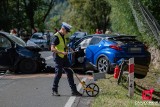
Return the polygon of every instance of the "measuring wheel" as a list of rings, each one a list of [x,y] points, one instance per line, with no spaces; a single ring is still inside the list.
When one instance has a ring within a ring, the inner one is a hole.
[[[94,97],[99,94],[99,89],[98,85],[94,83],[91,83],[87,85],[85,90],[86,90],[87,95],[91,97]]]

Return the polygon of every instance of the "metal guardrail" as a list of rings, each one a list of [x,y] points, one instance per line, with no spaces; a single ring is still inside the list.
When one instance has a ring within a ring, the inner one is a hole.
[[[138,4],[142,14],[145,19],[145,20],[147,23],[152,32],[156,39],[160,47],[160,34],[159,36],[160,32],[160,26],[156,20],[153,16],[149,11],[148,9],[143,6],[139,1],[140,0],[136,0],[139,2]]]
[[[145,20],[146,24],[150,30],[151,32],[154,36],[157,41],[157,42],[160,47],[160,26],[159,24],[153,16],[145,6],[143,6],[141,2],[138,0],[133,0],[135,1],[130,0],[130,7],[131,5],[132,12],[134,16],[138,27],[140,31],[142,31],[141,27],[144,25],[141,25],[141,22],[139,18],[139,14],[137,14],[137,11],[140,12],[141,15],[144,20]]]

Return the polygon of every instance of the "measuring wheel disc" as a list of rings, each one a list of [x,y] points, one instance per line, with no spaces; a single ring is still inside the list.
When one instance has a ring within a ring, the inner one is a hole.
[[[86,88],[86,92],[88,96],[93,97],[94,97],[99,94],[99,89],[98,85],[94,83],[91,83],[87,85]]]

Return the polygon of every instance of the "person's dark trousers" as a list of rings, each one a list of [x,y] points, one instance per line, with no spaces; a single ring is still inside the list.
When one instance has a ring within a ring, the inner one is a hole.
[[[58,87],[59,81],[62,75],[63,71],[64,70],[67,75],[67,78],[73,94],[74,91],[75,92],[77,92],[76,84],[74,82],[73,76],[73,72],[69,69],[66,67],[70,67],[68,59],[65,57],[66,58],[62,58],[57,55],[56,54],[54,59],[55,63],[55,77],[53,82],[53,86],[52,90],[58,92]]]

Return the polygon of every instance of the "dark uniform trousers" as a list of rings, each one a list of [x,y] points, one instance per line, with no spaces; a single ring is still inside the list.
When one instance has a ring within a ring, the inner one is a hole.
[[[64,58],[59,57],[57,54],[53,54],[53,59],[55,63],[55,78],[54,76],[53,86],[52,90],[58,92],[58,87],[59,81],[62,75],[63,71],[64,70],[67,75],[67,78],[72,91],[72,92],[76,92],[77,90],[75,82],[74,84],[73,72],[69,69],[67,68],[70,67],[70,64],[68,59],[66,55]]]

